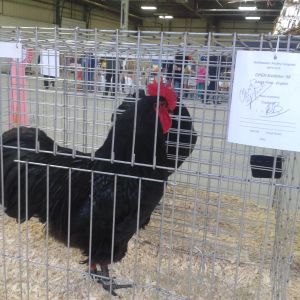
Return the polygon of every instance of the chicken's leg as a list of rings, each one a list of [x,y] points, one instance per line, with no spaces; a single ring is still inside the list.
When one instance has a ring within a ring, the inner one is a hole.
[[[110,278],[108,266],[109,265],[105,264],[100,265],[101,269],[101,271],[97,270],[96,264],[91,264],[91,275],[93,279],[96,277],[97,282],[101,284],[105,290],[106,290],[112,294],[113,296],[117,296],[115,290],[123,288],[131,288],[133,284],[118,284],[113,280],[115,279]]]

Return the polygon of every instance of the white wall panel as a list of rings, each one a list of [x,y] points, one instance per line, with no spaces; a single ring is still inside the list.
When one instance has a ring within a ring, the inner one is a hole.
[[[33,26],[42,27],[51,27],[54,25],[51,23],[49,23],[38,21],[27,19],[16,17],[4,16],[0,15],[0,25],[3,26],[10,26],[29,27]]]
[[[5,0],[3,3],[3,15],[7,16],[20,18],[24,19],[33,20],[40,22],[53,24],[53,12],[51,3],[50,1],[49,5],[36,2],[30,1],[10,0],[12,1]]]
[[[69,18],[64,17],[62,18],[61,27],[66,28],[73,28],[78,27],[84,29],[86,28],[86,22],[74,19],[71,19]]]
[[[230,33],[228,32],[249,33],[265,33],[272,32],[274,24],[271,22],[266,22],[258,21],[260,22],[252,21],[244,21],[240,22],[228,21],[223,21],[225,22],[220,22],[219,28],[219,32],[225,32]]]

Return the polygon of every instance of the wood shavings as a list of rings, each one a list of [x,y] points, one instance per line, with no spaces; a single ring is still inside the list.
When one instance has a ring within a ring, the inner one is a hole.
[[[170,299],[232,299],[235,286],[235,297],[239,299],[253,299],[259,284],[261,284],[261,299],[271,299],[270,259],[273,238],[272,230],[268,231],[270,243],[267,245],[265,263],[259,273],[259,257],[264,229],[261,225],[265,220],[266,210],[249,201],[242,216],[243,201],[237,197],[203,192],[177,187],[174,199],[172,187],[168,189],[165,201],[154,214],[148,227],[140,232],[130,241],[126,258],[111,267],[112,275],[121,281],[135,283],[134,289],[118,290],[119,297],[123,299],[162,299],[168,294]],[[110,299],[110,295],[97,283],[91,280],[85,272],[87,267],[78,263],[84,258],[78,249],[69,249],[50,237],[47,245],[45,235],[45,226],[34,219],[19,225],[10,217],[0,215],[0,295],[7,295],[7,299],[15,299],[26,298],[28,294],[30,300],[42,298],[57,299]],[[296,234],[294,260],[291,270],[289,293],[289,299],[299,299],[300,278],[298,269],[300,265],[300,237]],[[241,223],[234,221],[244,219],[243,238],[240,242],[240,256],[236,256],[239,243],[238,235],[241,230]],[[163,205],[169,207],[163,216],[163,226],[160,232]],[[172,206],[175,200],[176,208],[172,213]],[[219,213],[219,224],[215,221]],[[70,267],[67,272],[68,262]],[[218,225],[218,233],[215,232]],[[48,258],[48,269],[46,266]]]

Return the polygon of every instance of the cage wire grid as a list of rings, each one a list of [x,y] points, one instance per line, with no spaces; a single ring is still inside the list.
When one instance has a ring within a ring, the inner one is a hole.
[[[173,174],[163,185],[164,194],[145,229],[139,229],[139,211],[136,221],[137,232],[129,242],[127,254],[122,261],[111,265],[111,275],[121,282],[133,283],[133,288],[117,291],[125,299],[299,299],[300,242],[299,233],[299,157],[297,153],[227,143],[226,138],[235,55],[238,49],[249,50],[298,52],[300,36],[273,36],[269,34],[236,34],[121,31],[48,28],[26,28],[0,27],[0,41],[18,43],[23,46],[24,60],[16,60],[16,84],[12,85],[12,59],[0,58],[1,133],[17,126],[19,136],[21,125],[42,129],[54,140],[52,151],[42,149],[36,132],[33,146],[22,149],[18,143],[15,163],[19,165],[18,192],[28,194],[28,168],[34,166],[45,169],[47,219],[43,225],[35,217],[21,224],[4,214],[4,184],[3,153],[6,147],[1,136],[1,171],[0,290],[3,299],[36,299],[42,297],[49,299],[113,299],[97,282],[91,280],[87,267],[78,263],[84,259],[79,249],[70,247],[70,230],[72,197],[68,198],[68,236],[67,247],[49,235],[49,200],[50,172],[52,168],[64,169],[68,174],[68,189],[70,194],[74,168],[45,162],[24,161],[20,156],[21,150],[36,153],[52,153],[59,157],[69,157],[85,159],[87,163],[103,159],[96,157],[95,152],[105,142],[108,132],[120,111],[118,107],[123,101],[137,104],[138,94],[154,79],[175,85],[173,64],[181,67],[177,88],[181,111],[183,105],[188,109],[197,137],[197,142],[192,153],[179,168],[172,168]],[[274,175],[270,180],[251,177],[250,158],[253,154],[269,155],[283,158],[283,177],[277,180]],[[177,135],[176,141],[167,138],[167,147],[175,146],[177,150],[169,155],[177,164],[180,160],[178,148],[192,149],[192,131],[180,132],[190,138],[188,143],[179,144],[178,128],[171,128],[170,133]],[[131,161],[115,161],[113,146],[108,162],[144,166],[135,161],[135,154],[132,150]],[[202,89],[197,88],[197,70],[201,67],[206,69]],[[92,178],[105,172],[92,171],[88,167],[77,171],[86,173]],[[118,181],[129,176],[117,172],[108,175]],[[20,180],[20,168],[25,165],[25,187]],[[166,168],[156,163],[154,150],[152,167],[162,170]],[[181,114],[172,116],[180,123],[186,121]],[[17,113],[13,112],[11,104],[14,99],[17,103]],[[138,177],[139,185],[152,179]],[[94,221],[91,217],[89,233],[91,238]],[[60,146],[71,148],[71,152],[58,150]],[[43,76],[43,67],[54,77]],[[98,189],[91,180],[91,191]],[[31,51],[30,61],[24,59]],[[138,202],[143,201],[139,193]],[[93,204],[89,210],[92,216]],[[24,74],[19,71],[24,67]]]

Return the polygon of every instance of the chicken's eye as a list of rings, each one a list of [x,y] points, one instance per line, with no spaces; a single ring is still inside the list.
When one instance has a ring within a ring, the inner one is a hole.
[[[159,106],[161,108],[169,109],[168,108],[168,103],[165,101],[160,101]],[[155,104],[153,105],[155,110],[157,109],[157,103],[153,103]]]
[[[160,106],[165,107],[163,108],[168,108],[168,104],[167,101],[163,100],[162,102],[161,100]]]

